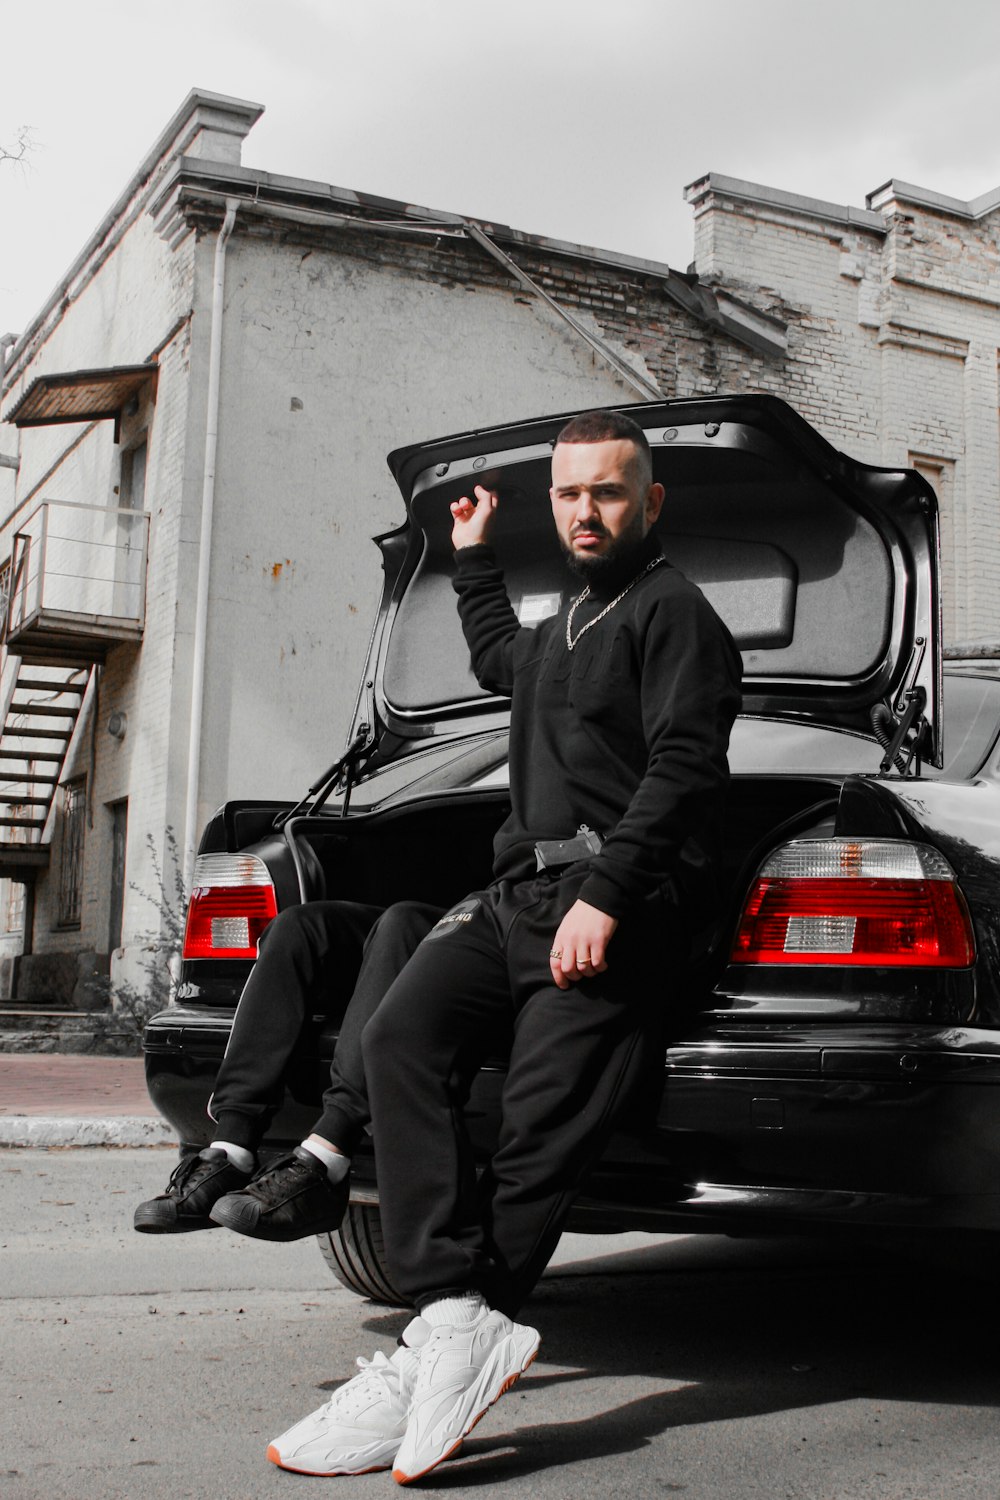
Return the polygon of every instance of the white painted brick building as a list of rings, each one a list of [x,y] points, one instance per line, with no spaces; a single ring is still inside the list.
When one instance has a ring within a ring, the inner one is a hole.
[[[840,448],[878,464],[919,464],[943,499],[947,638],[1000,637],[997,386],[1000,286],[993,200],[961,205],[895,183],[851,210],[712,175],[693,185],[696,274],[462,218],[243,166],[244,140],[261,111],[248,102],[195,92],[184,102],[37,318],[16,340],[4,337],[0,440],[0,568],[9,562],[0,760],[0,928],[11,901],[28,894],[17,993],[87,1004],[78,974],[109,967],[113,982],[139,981],[145,964],[163,965],[172,937],[158,903],[158,867],[173,891],[172,847],[228,797],[296,797],[341,751],[379,587],[379,557],[369,538],[403,519],[384,455],[405,442],[529,415],[705,391],[769,391],[789,399]],[[59,566],[51,547],[39,572],[43,535],[69,534]],[[210,579],[203,630],[197,607],[204,567]],[[0,958],[22,946],[18,931],[0,939]],[[57,710],[83,701],[74,724]]]
[[[0,872],[6,889],[30,892],[17,995],[87,1001],[76,971],[109,966],[113,983],[133,981],[170,946],[169,925],[157,907],[160,867],[172,892],[171,838],[182,846],[226,797],[297,797],[342,751],[378,594],[381,568],[371,536],[399,525],[404,513],[384,460],[394,446],[481,424],[714,385],[719,366],[775,358],[784,346],[775,322],[665,266],[523,236],[513,230],[243,167],[242,144],[261,109],[243,101],[192,93],[30,327],[5,348],[0,480],[0,566],[9,560],[0,781]],[[142,604],[129,581],[139,555],[146,561]],[[203,630],[199,619],[199,577],[211,569]]]

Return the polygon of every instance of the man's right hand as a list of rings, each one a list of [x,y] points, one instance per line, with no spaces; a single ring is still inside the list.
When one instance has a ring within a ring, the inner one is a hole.
[[[449,506],[453,517],[452,544],[456,550],[481,544],[487,541],[493,520],[498,499],[496,494],[477,484],[474,489],[475,503],[465,496]]]

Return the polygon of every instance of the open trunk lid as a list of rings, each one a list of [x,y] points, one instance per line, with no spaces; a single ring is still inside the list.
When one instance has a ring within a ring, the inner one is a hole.
[[[791,718],[875,737],[871,711],[881,712],[883,741],[907,714],[923,760],[940,765],[940,667],[937,506],[933,491],[916,472],[863,465],[838,452],[784,402],[764,395],[655,402],[622,407],[646,432],[666,499],[657,527],[667,558],[701,588],[730,628],[743,656],[745,714]],[[526,626],[555,613],[581,586],[564,565],[548,501],[550,452],[565,415],[468,433],[396,450],[388,459],[408,511],[405,525],[380,539],[386,583],[352,735],[367,723],[370,768],[437,741],[506,725],[508,703],[481,690],[471,672],[451,587],[450,503],[481,482],[501,495],[493,536],[513,605]]]

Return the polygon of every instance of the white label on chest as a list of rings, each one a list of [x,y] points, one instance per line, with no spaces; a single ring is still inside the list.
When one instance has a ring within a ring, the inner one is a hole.
[[[527,627],[531,627],[558,613],[561,605],[561,595],[557,593],[525,594],[521,599],[516,613],[520,624]]]

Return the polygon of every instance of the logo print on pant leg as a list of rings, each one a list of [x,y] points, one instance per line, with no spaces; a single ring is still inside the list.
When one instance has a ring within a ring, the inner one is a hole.
[[[459,903],[455,906],[438,921],[425,938],[424,943],[441,938],[471,922],[481,905],[480,898],[470,898]]]

